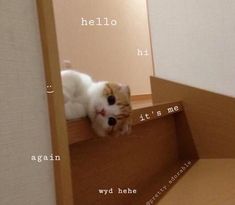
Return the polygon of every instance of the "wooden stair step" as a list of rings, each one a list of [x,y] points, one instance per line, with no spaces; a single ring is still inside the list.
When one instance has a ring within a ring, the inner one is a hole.
[[[183,162],[189,158],[194,157],[187,151],[179,151],[180,143],[188,147],[189,140],[185,140],[184,132],[182,130],[187,130],[182,117],[183,109],[181,101],[176,101],[139,108],[134,109],[132,113],[133,127],[132,132],[129,136],[125,136],[114,138],[99,138],[93,133],[88,119],[81,119],[68,122],[68,130],[70,137],[70,148],[73,185],[75,204],[118,205],[131,205],[129,204],[138,205],[145,201],[150,200],[158,188],[164,185],[177,168],[179,169]],[[118,188],[128,188],[137,190],[137,194],[118,194]],[[109,189],[113,188],[113,194],[103,195],[99,193],[99,189]]]
[[[199,159],[195,164],[181,179],[162,199],[158,204],[161,205],[170,205],[174,204],[185,205],[205,205],[209,204],[218,205],[224,204],[226,205],[231,204],[235,204],[235,159]],[[156,203],[153,204],[156,205]]]
[[[165,103],[161,103],[154,105],[140,108],[138,104],[138,108],[134,108],[132,112],[132,118],[133,126],[155,119],[159,118],[182,111],[183,109],[182,103],[180,101],[176,101],[176,102]],[[78,119],[72,120],[67,121],[67,126],[69,138],[69,144],[71,144],[93,138],[97,137],[96,136],[92,129],[88,118],[82,118]],[[161,113],[160,117],[159,113]]]

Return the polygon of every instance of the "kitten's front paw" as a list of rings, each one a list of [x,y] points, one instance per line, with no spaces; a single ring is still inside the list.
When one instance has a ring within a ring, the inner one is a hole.
[[[65,104],[65,111],[66,119],[70,120],[71,119],[75,119],[85,117],[87,116],[87,114],[86,110],[83,105],[78,103],[73,103],[69,102]]]
[[[78,118],[86,117],[87,115],[87,113],[85,107],[81,104],[76,103],[75,108],[76,106],[76,111]]]

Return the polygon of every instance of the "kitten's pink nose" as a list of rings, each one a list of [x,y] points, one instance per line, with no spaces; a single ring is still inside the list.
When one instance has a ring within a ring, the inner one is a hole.
[[[102,111],[96,111],[97,115],[100,115],[104,117],[106,114],[105,109],[100,110]]]
[[[103,109],[102,109],[99,114],[102,114],[100,115],[105,116],[106,114],[105,110]]]

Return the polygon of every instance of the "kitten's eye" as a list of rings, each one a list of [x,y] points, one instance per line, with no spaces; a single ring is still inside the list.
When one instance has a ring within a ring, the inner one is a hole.
[[[115,118],[111,117],[109,117],[108,122],[109,125],[112,126],[116,125],[117,121]]]
[[[111,105],[115,104],[116,101],[115,96],[111,95],[109,96],[108,96],[107,100],[109,105]]]

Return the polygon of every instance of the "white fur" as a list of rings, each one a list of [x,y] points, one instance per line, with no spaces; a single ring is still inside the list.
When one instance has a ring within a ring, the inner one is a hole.
[[[91,86],[93,82],[91,78],[87,75],[73,70],[63,70],[65,71],[61,71],[63,89],[65,108],[65,114],[67,119],[73,119],[77,118],[84,117],[87,115],[87,107],[86,109],[88,99],[88,95],[87,91],[90,86]]]

